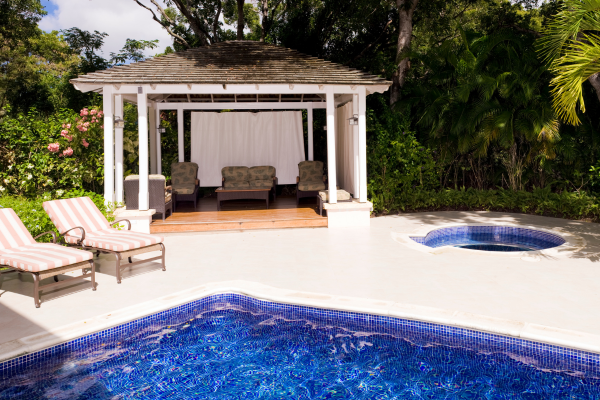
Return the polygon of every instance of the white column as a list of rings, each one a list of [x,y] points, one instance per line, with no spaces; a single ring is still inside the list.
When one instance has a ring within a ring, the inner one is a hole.
[[[179,162],[184,162],[184,111],[178,108],[177,112],[178,134],[178,156]]]
[[[123,128],[115,127],[115,201],[121,204],[124,200],[123,191],[124,168],[123,159]],[[118,94],[114,96],[115,104],[115,118],[118,117],[123,120],[124,118],[123,99],[122,95]]]
[[[155,131],[156,133],[156,121],[154,117],[155,113],[155,108],[151,104],[148,110],[149,129],[150,147],[150,168],[151,174],[157,174],[157,145]]]
[[[359,146],[359,125],[352,125],[353,137],[353,152],[354,180],[353,195],[355,199],[359,198],[360,189],[360,185]],[[358,107],[358,94],[354,94],[352,102],[352,110],[353,116],[359,114]]]
[[[114,202],[114,177],[114,158],[113,107],[113,93],[112,86],[103,86],[103,102],[104,124],[104,197],[106,202]]]
[[[149,210],[149,176],[148,159],[149,155],[148,142],[148,129],[147,106],[147,98],[143,88],[139,87],[137,96],[138,116],[139,153],[139,210]]]
[[[162,175],[162,147],[161,134],[158,130],[158,127],[161,125],[160,120],[160,111],[157,106],[155,113],[155,124],[156,128],[155,132],[150,132],[156,136],[156,144],[157,142],[156,151],[157,174]]]
[[[314,150],[313,129],[314,125],[313,120],[313,110],[312,103],[311,101],[307,109],[307,120],[308,152],[308,161],[314,161]]]
[[[359,184],[359,202],[363,203],[367,201],[367,155],[366,146],[367,148],[366,139],[366,88],[362,85],[359,89],[358,102],[358,113],[359,117],[358,134],[359,164],[360,177]]]
[[[328,176],[329,202],[331,204],[337,203],[336,171],[336,156],[335,137],[336,133],[335,120],[335,108],[333,87],[327,87],[326,98],[327,128],[327,154]]]

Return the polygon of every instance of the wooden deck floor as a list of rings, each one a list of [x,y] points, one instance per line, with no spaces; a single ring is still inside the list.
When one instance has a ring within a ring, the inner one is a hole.
[[[217,211],[217,205],[216,198],[201,198],[198,203],[197,210],[193,210],[193,203],[180,203],[172,217],[168,216],[163,223],[161,215],[155,216],[150,227],[152,233],[181,232],[196,232],[226,230],[240,230],[286,228],[313,227],[327,227],[327,218],[319,215],[317,211],[316,201],[312,199],[302,199],[300,206],[296,208],[295,197],[278,197],[275,202],[270,202],[269,209],[266,209],[265,201],[259,200],[226,201],[222,203],[221,211]]]

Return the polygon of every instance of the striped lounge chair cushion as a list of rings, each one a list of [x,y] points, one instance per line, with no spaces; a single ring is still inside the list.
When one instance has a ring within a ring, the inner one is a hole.
[[[83,245],[91,247],[116,251],[126,251],[144,247],[163,242],[163,238],[159,236],[111,228],[109,223],[89,197],[81,197],[70,199],[54,200],[43,203],[44,208],[59,231],[64,232],[75,227],[82,227],[85,231],[85,238]],[[80,230],[74,230],[64,237],[67,242],[75,244],[81,239]]]
[[[159,236],[129,231],[122,231],[112,228],[102,230],[91,232],[86,232],[86,236],[83,244],[86,246],[96,248],[105,249],[118,252],[132,250],[164,242],[163,238]]]
[[[12,209],[0,209],[0,264],[27,271],[34,272],[38,272],[50,269],[57,268],[84,261],[89,260],[93,257],[92,253],[49,243],[37,243]]]
[[[70,265],[89,260],[93,258],[93,253],[50,243],[38,243],[15,248],[1,250],[0,259],[0,264],[31,272],[38,272]]]

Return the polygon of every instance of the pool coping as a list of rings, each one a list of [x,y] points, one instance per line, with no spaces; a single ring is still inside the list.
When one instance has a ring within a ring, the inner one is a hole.
[[[272,302],[341,311],[378,315],[437,324],[468,329],[543,343],[600,354],[600,335],[551,327],[532,323],[504,319],[460,311],[371,299],[331,295],[277,288],[254,282],[238,280],[206,284],[155,299],[61,327],[0,344],[0,362],[55,346],[59,344],[116,326],[215,294],[234,293]]]
[[[454,253],[455,254],[468,254],[486,257],[520,258],[525,261],[535,262],[539,261],[543,258],[556,258],[570,255],[575,252],[582,250],[587,244],[584,238],[573,234],[561,228],[549,228],[538,226],[496,222],[490,222],[486,223],[452,223],[436,225],[428,225],[409,233],[404,232],[400,233],[396,232],[391,233],[394,240],[414,250],[434,255]],[[510,252],[492,252],[445,246],[434,248],[415,242],[411,237],[425,237],[429,232],[440,229],[463,226],[500,226],[511,227],[535,230],[555,235],[564,239],[566,241],[562,245],[547,249],[534,251]]]

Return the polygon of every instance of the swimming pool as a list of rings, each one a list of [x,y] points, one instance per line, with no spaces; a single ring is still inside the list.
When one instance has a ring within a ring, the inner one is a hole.
[[[420,244],[433,248],[449,246],[473,250],[506,252],[525,251],[536,251],[557,247],[567,242],[557,235],[542,231],[533,229],[509,226],[456,226],[436,229],[429,232],[424,236],[410,236],[412,240]]]
[[[303,399],[346,398],[359,399],[449,398],[532,399],[600,399],[600,355],[459,328],[394,318],[273,303],[236,294],[218,294],[36,353],[0,364],[0,398],[37,399],[41,398],[130,399],[198,398],[207,399]]]

